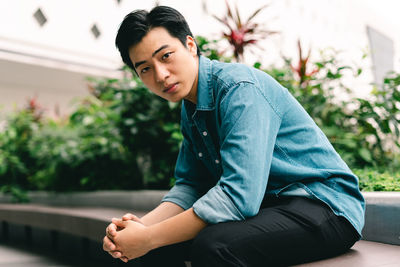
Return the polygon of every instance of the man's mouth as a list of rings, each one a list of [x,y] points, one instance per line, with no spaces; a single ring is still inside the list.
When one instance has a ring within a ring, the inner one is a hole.
[[[178,83],[176,83],[166,86],[164,90],[162,91],[165,93],[170,93],[174,92],[177,88]]]

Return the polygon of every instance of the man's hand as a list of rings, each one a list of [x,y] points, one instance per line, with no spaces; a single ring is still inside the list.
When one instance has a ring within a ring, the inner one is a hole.
[[[148,227],[140,223],[130,220],[125,220],[113,219],[112,222],[115,225],[120,229],[113,238],[114,243],[118,249],[118,253],[122,256],[121,259],[126,262],[132,259],[137,258],[144,255],[152,249],[154,248],[152,242],[151,234]]]
[[[114,238],[118,234],[116,233],[124,228],[118,227],[116,224],[112,223],[106,228],[106,235],[103,240],[103,249],[115,258],[120,258],[122,261],[127,262],[129,258],[124,257],[119,249],[114,242]],[[132,214],[128,213],[122,217],[122,221],[133,221],[142,224],[142,221],[136,216]]]

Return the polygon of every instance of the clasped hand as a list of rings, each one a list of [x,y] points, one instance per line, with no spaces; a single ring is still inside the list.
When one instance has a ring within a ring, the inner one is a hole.
[[[106,229],[106,235],[103,240],[103,249],[115,258],[118,258],[125,262],[144,255],[152,249],[151,238],[148,231],[148,227],[144,225],[139,218],[132,214],[128,213],[120,219],[113,218],[111,223]]]

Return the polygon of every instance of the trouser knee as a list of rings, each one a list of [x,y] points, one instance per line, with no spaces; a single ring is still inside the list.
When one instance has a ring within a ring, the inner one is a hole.
[[[192,267],[202,267],[206,266],[208,267],[235,266],[239,266],[236,264],[229,264],[232,262],[233,258],[226,245],[223,238],[217,234],[211,229],[206,228],[201,232],[197,236],[192,243],[191,252]]]

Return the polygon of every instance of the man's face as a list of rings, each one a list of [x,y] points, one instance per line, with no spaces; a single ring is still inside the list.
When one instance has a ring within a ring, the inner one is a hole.
[[[176,38],[170,35],[166,29],[162,27],[157,27],[149,31],[140,42],[129,49],[129,56],[140,78],[147,87],[155,94],[169,101],[176,102],[186,99],[194,103],[197,102],[198,61],[197,48],[193,38],[188,36],[186,42],[186,47]]]

